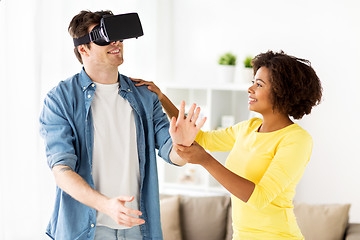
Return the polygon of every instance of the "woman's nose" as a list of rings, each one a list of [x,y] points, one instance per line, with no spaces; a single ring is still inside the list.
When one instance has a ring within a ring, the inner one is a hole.
[[[248,89],[248,93],[254,93],[254,90],[252,89],[253,85],[251,85]]]

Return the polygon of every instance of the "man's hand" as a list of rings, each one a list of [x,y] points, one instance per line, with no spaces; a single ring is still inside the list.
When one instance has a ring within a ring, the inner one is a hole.
[[[108,199],[104,208],[103,212],[112,218],[117,224],[129,227],[132,227],[138,225],[144,224],[145,222],[144,220],[137,217],[135,216],[141,216],[142,214],[141,212],[136,210],[125,207],[125,202],[130,202],[134,200],[134,197],[125,196],[121,196],[116,198]]]
[[[188,112],[188,114],[185,118],[185,102],[182,100],[177,120],[174,116],[171,120],[169,130],[173,143],[178,145],[189,146],[193,143],[195,139],[197,134],[206,121],[206,116],[197,124],[196,123],[200,113],[200,107],[196,108],[196,104],[192,104]]]
[[[89,186],[85,180],[68,166],[62,165],[55,165],[52,170],[54,174],[57,185],[64,191],[75,199],[84,204],[88,206],[106,214],[112,218],[118,224],[130,227],[138,225],[145,223],[144,220],[137,217],[143,214],[139,211],[125,207],[125,203],[133,201],[135,197],[122,196],[115,198],[109,198],[98,192]]]

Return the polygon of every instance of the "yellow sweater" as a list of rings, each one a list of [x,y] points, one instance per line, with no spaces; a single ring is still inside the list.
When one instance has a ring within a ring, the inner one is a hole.
[[[298,227],[293,211],[293,205],[292,200],[295,194],[295,188],[302,176],[305,168],[310,158],[312,150],[312,139],[310,135],[297,124],[293,124],[282,129],[268,133],[261,133],[257,131],[262,123],[262,119],[254,118],[223,130],[204,132],[200,131],[195,140],[206,149],[213,151],[231,151],[226,161],[226,167],[233,172],[255,183],[255,189],[247,203],[245,203],[236,197],[232,195],[232,205],[234,240],[251,239],[257,239],[261,240],[268,239],[304,239]]]

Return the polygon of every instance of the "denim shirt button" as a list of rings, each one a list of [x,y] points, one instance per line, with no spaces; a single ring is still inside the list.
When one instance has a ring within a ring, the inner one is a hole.
[[[91,95],[89,93],[88,98],[91,98]]]
[[[129,92],[132,90],[128,89],[126,90]]]
[[[94,83],[90,86],[95,87],[95,84]]]
[[[91,224],[91,228],[92,228],[96,225],[93,224]]]

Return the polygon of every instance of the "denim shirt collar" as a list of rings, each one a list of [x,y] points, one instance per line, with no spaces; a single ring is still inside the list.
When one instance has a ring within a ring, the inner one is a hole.
[[[94,83],[90,78],[83,67],[80,73],[80,79],[81,87],[83,92],[87,90],[90,87],[95,87],[95,86],[91,84],[95,84]],[[123,78],[121,74],[118,73],[119,84],[120,88],[119,91],[131,92],[131,89],[127,81]]]
[[[95,83],[90,79],[90,78],[85,71],[84,67],[83,67],[80,73],[80,80],[82,91],[84,91],[88,88],[93,84]]]

